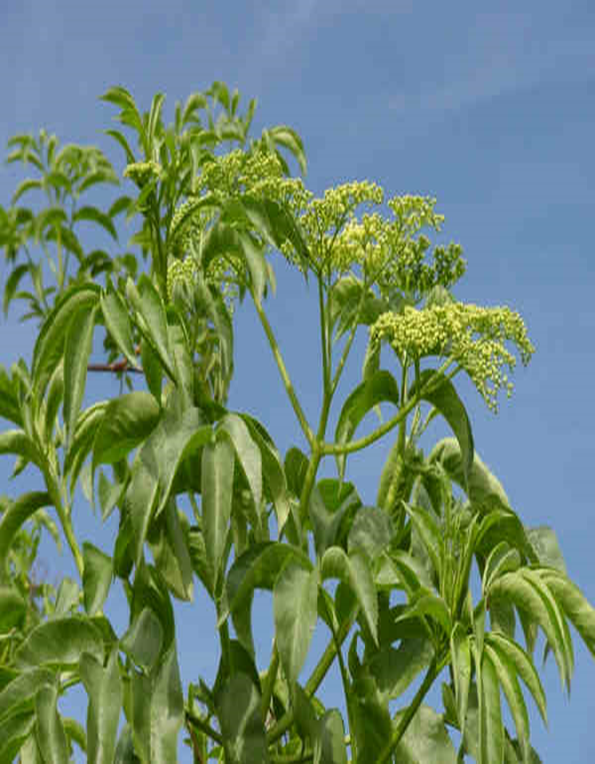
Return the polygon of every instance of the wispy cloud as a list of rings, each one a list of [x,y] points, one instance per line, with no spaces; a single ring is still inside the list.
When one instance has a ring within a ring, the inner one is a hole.
[[[483,17],[482,23],[474,27],[466,39],[465,53],[454,56],[445,55],[439,81],[429,82],[390,96],[388,102],[390,110],[405,114],[422,111],[428,116],[453,111],[504,95],[523,91],[545,83],[584,81],[595,76],[595,48],[589,34],[578,29],[563,36],[551,19],[546,28],[539,28],[533,17],[504,15]]]

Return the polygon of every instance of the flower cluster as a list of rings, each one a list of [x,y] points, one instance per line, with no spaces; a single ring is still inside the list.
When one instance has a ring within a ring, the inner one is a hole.
[[[491,410],[497,411],[497,394],[502,387],[506,387],[508,396],[512,393],[512,384],[503,370],[506,365],[511,372],[516,364],[516,358],[504,343],[511,342],[516,348],[522,361],[526,366],[535,350],[527,335],[527,329],[520,315],[506,307],[487,308],[474,305],[452,302],[444,305],[436,305],[420,310],[407,306],[402,313],[387,312],[381,315],[371,329],[372,343],[388,341],[399,357],[410,361],[429,355],[439,355],[450,359],[466,371]]]
[[[158,177],[162,170],[161,165],[153,160],[133,163],[127,165],[122,176],[128,177],[136,184],[138,188],[142,188],[152,177]]]
[[[444,217],[434,212],[435,199],[416,196],[403,196],[390,199],[387,204],[394,214],[394,220],[386,219],[378,213],[364,214],[360,221],[353,219],[348,222],[335,239],[331,259],[334,269],[343,273],[348,271],[355,265],[360,267],[367,278],[378,285],[382,292],[389,293],[396,288],[418,299],[438,284],[448,289],[463,275],[466,265],[460,245],[452,243],[446,247],[435,247],[432,264],[426,262],[426,254],[430,246],[429,238],[419,232],[426,226],[438,232]]]
[[[198,264],[192,257],[188,257],[183,260],[177,259],[172,259],[168,266],[167,275],[167,291],[168,299],[172,300],[174,285],[180,282],[189,288],[193,286],[198,272]]]

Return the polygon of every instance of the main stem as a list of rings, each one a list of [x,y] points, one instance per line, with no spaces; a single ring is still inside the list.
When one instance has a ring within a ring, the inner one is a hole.
[[[406,730],[430,688],[443,667],[444,658],[440,663],[435,656],[424,678],[424,679],[411,703],[406,710],[400,720],[389,741],[381,753],[379,758],[377,764],[385,764],[389,762],[394,751],[398,745]]]

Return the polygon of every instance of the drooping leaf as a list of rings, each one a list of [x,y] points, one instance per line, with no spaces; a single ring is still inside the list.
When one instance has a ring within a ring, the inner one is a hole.
[[[516,728],[517,736],[523,755],[523,761],[528,761],[530,754],[529,729],[529,717],[514,665],[508,661],[502,653],[493,648],[487,643],[485,647],[487,656],[493,665],[500,684],[504,692]]]
[[[110,216],[95,207],[87,205],[78,209],[73,216],[73,222],[84,221],[88,221],[96,223],[109,233],[114,241],[118,240],[117,232]]]
[[[36,715],[37,723],[36,728],[38,743],[45,760],[57,764],[69,764],[68,746],[65,731],[57,707],[58,692],[55,684],[46,684],[39,689],[36,695]]]
[[[337,709],[332,709],[324,714],[318,722],[318,734],[314,741],[313,764],[347,764],[347,753],[345,743],[345,732],[342,718],[340,713]]]
[[[64,352],[64,401],[63,408],[68,444],[71,441],[79,414],[85,390],[87,374],[87,366],[92,347],[92,340],[97,310],[96,306],[89,310],[83,308],[74,314],[68,327]]]
[[[379,692],[388,699],[398,699],[420,672],[427,668],[433,656],[432,644],[425,638],[413,638],[411,639],[402,639],[398,648],[388,645],[381,648],[366,665],[376,682]]]
[[[121,641],[120,646],[132,659],[136,664],[146,670],[153,669],[163,647],[163,630],[159,619],[149,607],[145,607],[134,619]]]
[[[457,623],[453,629],[450,638],[450,646],[452,669],[454,681],[458,720],[460,725],[461,732],[464,736],[464,728],[467,712],[467,708],[471,678],[471,653],[469,639],[460,623]]]
[[[273,593],[273,607],[277,645],[282,666],[288,681],[292,684],[297,680],[307,655],[317,618],[318,570],[307,571],[298,565],[289,563],[283,570],[275,582]]]
[[[83,578],[83,586],[85,609],[88,614],[92,616],[100,611],[107,597],[111,583],[113,571],[111,558],[106,554],[89,542],[83,542],[83,559],[84,563]]]
[[[278,542],[262,542],[250,546],[247,551],[234,561],[229,571],[226,583],[227,601],[229,609],[232,613],[244,606],[251,604],[252,594],[256,588],[272,590],[279,575],[284,568],[291,564],[297,565],[309,573],[312,569],[312,565],[307,555],[300,549],[291,545]],[[224,609],[219,618],[220,623],[227,617],[228,613]]]
[[[234,464],[235,460],[233,446],[227,438],[220,438],[214,443],[209,443],[203,448],[202,463],[202,500],[204,531],[207,554],[214,577],[214,587],[218,578],[227,537],[232,505],[233,479]]]
[[[556,534],[553,529],[546,526],[531,528],[526,528],[526,533],[528,541],[535,553],[537,559],[540,565],[554,568],[566,575],[566,567]]]
[[[445,635],[449,635],[451,630],[451,620],[450,613],[446,604],[443,599],[432,591],[423,587],[419,587],[411,597],[401,616],[396,620],[405,620],[413,618],[421,618],[428,616],[438,623],[442,628]]]
[[[127,296],[136,313],[135,319],[143,336],[158,356],[166,372],[172,381],[176,382],[175,365],[169,342],[166,311],[160,295],[150,279],[146,274],[142,274],[138,282],[138,287],[129,277],[126,287]]]
[[[242,417],[248,426],[252,438],[259,448],[261,455],[263,477],[266,489],[269,493],[275,508],[280,536],[291,511],[288,496],[286,479],[280,455],[268,433],[258,421],[244,414]]]
[[[352,693],[350,698],[353,723],[353,729],[349,731],[355,738],[358,761],[378,761],[381,753],[391,735],[392,724],[388,706],[388,700],[381,694],[373,677],[364,672],[356,677],[351,688]]]
[[[342,445],[350,441],[360,422],[369,411],[382,402],[391,402],[397,406],[399,402],[399,393],[397,383],[390,372],[381,370],[377,372],[357,386],[347,398],[340,413],[335,433],[335,442]],[[337,462],[340,479],[343,479],[345,468],[346,454],[337,455]]]
[[[421,372],[409,392],[409,397],[413,398],[417,395],[435,406],[446,420],[454,433],[459,444],[460,449],[465,486],[469,487],[471,472],[474,460],[474,445],[470,422],[465,408],[457,393],[453,384],[443,375],[439,375],[434,369],[426,369]]]
[[[132,340],[132,335],[128,311],[118,291],[114,289],[111,283],[109,283],[107,289],[101,293],[100,300],[101,311],[108,331],[114,340],[120,351],[125,357],[129,364],[134,367],[137,363],[136,355]]]
[[[504,730],[502,722],[500,696],[500,691],[497,674],[493,664],[488,654],[484,652],[481,661],[480,675],[478,679],[479,707],[479,750],[480,754],[478,764],[502,764],[504,753]]]
[[[85,652],[90,654],[102,663],[104,651],[102,636],[98,630],[88,619],[77,616],[54,619],[43,623],[33,630],[18,649],[15,655],[15,663],[18,667],[25,668],[40,666],[48,666],[67,670],[77,664],[81,656]]]
[[[261,713],[260,696],[250,677],[242,673],[238,673],[230,678],[217,702],[219,720],[225,747],[226,764],[268,764],[269,758],[264,726]]]
[[[90,311],[98,304],[100,293],[99,286],[87,283],[83,285],[70,287],[60,300],[48,315],[42,326],[34,347],[32,373],[36,396],[41,400],[48,382],[56,366],[62,358],[67,334],[67,330],[74,316],[81,311]]]
[[[559,605],[581,636],[592,655],[595,656],[595,609],[588,601],[581,591],[568,577],[550,569],[538,570],[539,576],[544,580]]]
[[[441,716],[429,706],[422,704],[413,717],[395,751],[395,761],[403,762],[403,764],[431,764],[440,762],[440,764],[457,764],[457,756]],[[399,712],[396,716],[393,724],[398,724],[403,712]]]
[[[110,655],[106,667],[89,655],[84,653],[80,660],[79,671],[88,696],[87,721],[87,759],[90,764],[113,764],[123,694],[118,661],[118,653],[115,649]]]
[[[348,536],[348,549],[349,553],[357,549],[361,550],[374,562],[378,557],[389,545],[394,534],[394,529],[390,517],[381,509],[374,507],[360,508],[355,517]]]
[[[30,492],[21,495],[19,498],[9,504],[2,514],[0,520],[0,557],[2,568],[0,571],[0,580],[4,572],[4,568],[8,561],[8,551],[15,535],[23,524],[27,520],[37,511],[43,507],[52,505],[52,500],[48,493],[44,492]]]
[[[234,448],[237,460],[245,473],[254,501],[256,512],[260,511],[262,492],[262,462],[260,450],[250,434],[248,427],[239,415],[229,414],[224,417],[217,430],[217,434],[222,431],[228,435]]]
[[[117,462],[126,456],[133,449],[146,440],[157,424],[160,414],[160,410],[153,396],[143,391],[134,391],[111,400],[107,406],[94,438],[93,447],[93,472],[99,464]]]
[[[369,564],[363,555],[358,552],[348,556],[340,546],[327,548],[322,558],[321,569],[321,577],[323,581],[330,578],[337,578],[345,583],[354,592],[363,612],[374,641],[377,642],[378,603]]]
[[[167,764],[177,760],[177,742],[179,731],[183,723],[184,703],[175,646],[172,644],[154,670],[148,675],[133,671],[131,684],[132,696],[132,731],[135,748],[143,761]]]
[[[35,667],[19,673],[3,687],[0,693],[0,722],[17,714],[33,710],[35,699],[35,695],[40,686],[53,683],[55,676],[54,672],[46,668]]]
[[[516,673],[523,681],[530,692],[546,725],[547,721],[546,698],[539,676],[529,655],[512,639],[502,634],[491,631],[487,633],[485,639],[485,644],[500,655],[502,660],[513,666]]]

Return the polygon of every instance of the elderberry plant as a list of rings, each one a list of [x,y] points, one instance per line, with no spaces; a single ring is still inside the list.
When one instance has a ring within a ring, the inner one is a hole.
[[[102,98],[118,108],[123,130],[107,129],[126,157],[120,173],[96,147],[59,146],[55,136],[14,136],[8,159],[36,172],[19,185],[7,210],[0,207],[0,240],[9,272],[4,287],[4,310],[20,300],[40,328],[31,359],[0,370],[0,414],[11,426],[0,434],[0,454],[16,457],[14,473],[37,471],[45,489],[0,499],[0,762],[66,764],[78,745],[91,762],[175,762],[181,731],[195,764],[216,760],[227,764],[384,762],[512,764],[540,761],[530,742],[528,697],[546,720],[546,699],[533,656],[539,629],[568,689],[574,667],[570,624],[595,656],[595,610],[568,576],[552,529],[526,527],[475,448],[471,423],[452,379],[465,372],[492,411],[518,360],[527,365],[534,351],[522,318],[510,309],[458,303],[451,292],[467,267],[458,243],[431,246],[444,221],[431,197],[386,195],[369,181],[340,184],[317,199],[289,169],[288,159],[307,169],[302,141],[290,127],[277,126],[250,137],[255,101],[241,114],[238,93],[217,82],[176,106],[173,124],[163,123],[161,93],[143,114],[125,88],[111,88]],[[235,307],[247,297],[252,300],[307,447],[280,454],[263,421],[226,407],[233,375]],[[323,399],[317,421],[310,421],[302,407],[265,309],[279,256],[318,288]],[[220,658],[214,684],[179,671],[173,598],[191,603],[197,585],[214,601]],[[34,566],[42,526],[59,540],[58,527],[76,564],[79,580],[64,578],[56,589],[36,581]],[[77,537],[72,522],[81,483],[105,519],[117,512],[119,531],[109,550]],[[379,467],[376,502],[368,507],[349,478],[347,459],[382,438],[392,441],[388,459]],[[271,590],[274,628],[270,661],[259,664],[254,645],[251,609],[255,590]],[[368,334],[361,381],[342,402],[336,392],[359,331]],[[116,397],[87,403],[87,378],[97,370],[118,375],[129,387]],[[129,607],[128,628],[118,634],[103,607],[112,587],[122,587]],[[57,702],[78,684],[88,697],[86,725],[62,715]],[[318,691],[336,661],[345,695],[342,709],[325,708]],[[120,183],[128,187],[106,210],[81,201],[92,186]],[[315,625],[321,621],[329,640],[308,677],[303,671]],[[424,452],[418,441],[436,416],[444,419],[453,433]],[[99,225],[113,240],[113,252],[86,247],[82,223]],[[367,414],[381,406],[388,417],[365,435],[355,433]],[[120,248],[120,216],[139,225],[126,247]],[[441,682],[443,705],[435,710],[424,702],[436,682]],[[320,478],[321,463],[330,456],[336,460],[337,478]],[[104,359],[90,360],[95,334],[103,337]],[[328,432],[332,408],[339,412],[334,433]],[[402,695],[421,677],[409,703]],[[29,208],[20,200],[41,193]],[[502,697],[512,724],[504,722]]]

